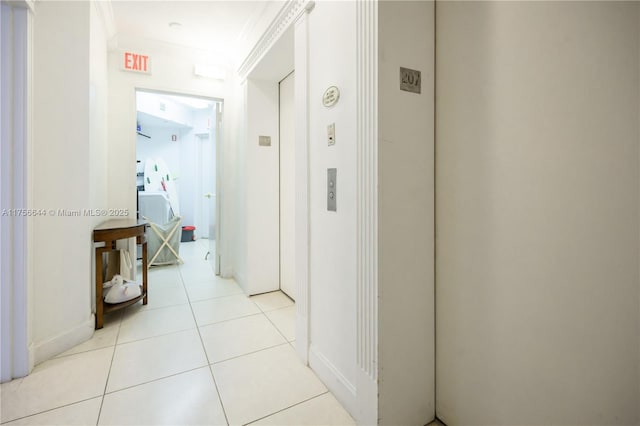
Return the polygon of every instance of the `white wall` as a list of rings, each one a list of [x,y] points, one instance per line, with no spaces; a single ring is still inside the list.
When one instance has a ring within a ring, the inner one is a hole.
[[[91,2],[90,15],[90,28],[89,79],[90,109],[89,113],[90,149],[90,186],[91,206],[98,208],[107,208],[106,194],[108,185],[107,180],[107,165],[105,161],[107,154],[107,99],[108,95],[107,56],[107,48],[106,31],[103,20],[95,4]],[[94,217],[92,225],[97,225],[104,218]]]
[[[100,208],[106,196],[104,181],[104,158],[100,164],[91,164],[104,154],[105,142],[101,120],[105,112],[106,73],[104,67],[104,52],[106,48],[99,24],[90,32],[90,21],[97,23],[98,17],[93,4],[86,2],[44,2],[36,4],[34,19],[34,67],[32,181],[33,207],[51,210]],[[88,338],[93,333],[92,300],[92,230],[96,220],[90,217],[63,217],[50,215],[34,218],[31,250],[33,262],[33,334],[35,363],[40,362]],[[65,16],[65,25],[60,27],[60,16]],[[90,59],[95,61],[90,67]]]
[[[382,1],[379,5],[379,80],[378,84],[379,150],[378,165],[379,187],[379,401],[378,424],[427,425],[435,416],[435,369],[434,273],[434,2]],[[399,67],[421,70],[421,94],[399,90]]]
[[[107,42],[104,21],[96,4],[92,1],[90,11],[90,19],[89,86],[90,105],[89,116],[90,148],[90,176],[89,180],[90,188],[90,204],[91,208],[104,209],[108,208],[107,199],[108,184],[107,179],[107,164],[105,160],[107,156],[107,100],[108,96],[107,55]],[[91,279],[91,307],[95,310],[95,260],[92,252],[91,257],[92,262]],[[94,216],[89,218],[92,227],[103,221],[104,217]]]
[[[638,222],[639,142],[639,3],[595,2],[443,2],[437,4],[437,223],[437,414],[446,424],[636,424],[640,423]]]
[[[145,113],[161,119],[173,122],[185,126],[191,126],[193,122],[193,109],[166,97],[160,94],[145,92],[136,92],[136,105],[137,111]]]
[[[182,181],[182,163],[181,159],[182,145],[186,142],[182,135],[185,131],[185,128],[173,127],[149,127],[143,126],[140,132],[152,138],[148,138],[136,134],[136,160],[140,160],[144,164],[147,159],[155,160],[160,158],[164,160],[171,174],[176,180],[176,184],[179,192],[180,202],[180,206],[182,206],[182,194],[181,189]],[[176,135],[178,140],[172,142],[171,135]]]
[[[244,152],[246,188],[246,215],[244,219],[246,228],[246,279],[241,278],[239,283],[247,294],[257,294],[277,290],[279,286],[279,192],[278,119],[278,86],[276,82],[249,79],[246,83],[246,135]],[[271,146],[259,146],[259,136],[271,136]]]
[[[352,413],[356,412],[356,226],[356,56],[356,2],[318,2],[308,18],[309,142],[310,189],[309,194],[310,218],[310,303],[309,307],[310,341],[309,361],[311,366]],[[327,168],[337,168],[337,212],[327,212]],[[340,88],[340,101],[330,109],[322,106],[321,97],[327,88],[334,85]],[[327,125],[335,122],[336,144],[330,148],[327,144]]]

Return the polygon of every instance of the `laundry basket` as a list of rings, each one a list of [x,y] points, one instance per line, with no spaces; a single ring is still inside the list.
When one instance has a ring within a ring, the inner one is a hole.
[[[181,235],[181,224],[182,218],[176,215],[172,220],[164,224],[158,224],[150,222],[146,233],[148,252],[148,266],[161,265],[165,265],[183,262],[179,255],[179,251]]]

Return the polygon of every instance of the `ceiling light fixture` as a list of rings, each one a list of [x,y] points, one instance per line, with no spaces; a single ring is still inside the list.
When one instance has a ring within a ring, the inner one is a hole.
[[[177,22],[171,22],[167,25],[171,28],[174,29],[179,29],[182,25],[181,23]]]

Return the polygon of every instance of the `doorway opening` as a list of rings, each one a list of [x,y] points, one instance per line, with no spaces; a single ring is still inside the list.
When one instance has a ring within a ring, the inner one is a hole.
[[[174,241],[183,242],[206,240],[207,256],[217,276],[220,272],[219,232],[220,228],[220,201],[217,196],[220,183],[220,147],[223,100],[188,95],[142,90],[136,90],[136,176],[138,216],[158,225],[174,223],[180,236],[174,236]],[[179,254],[168,254],[166,258],[161,258],[159,264],[163,262],[179,262]]]

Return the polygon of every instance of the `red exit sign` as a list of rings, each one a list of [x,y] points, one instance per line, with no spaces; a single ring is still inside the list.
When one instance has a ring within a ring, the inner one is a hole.
[[[144,55],[132,52],[125,51],[123,54],[123,69],[129,71],[144,73],[150,74],[150,69],[151,63],[149,55]]]

